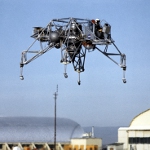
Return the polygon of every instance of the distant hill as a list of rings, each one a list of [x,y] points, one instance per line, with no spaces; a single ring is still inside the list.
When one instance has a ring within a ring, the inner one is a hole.
[[[119,127],[94,127],[94,136],[98,138],[102,138],[102,144],[105,145],[113,143],[118,141],[118,131]],[[91,132],[92,131],[92,127],[83,127],[84,131],[87,133]]]

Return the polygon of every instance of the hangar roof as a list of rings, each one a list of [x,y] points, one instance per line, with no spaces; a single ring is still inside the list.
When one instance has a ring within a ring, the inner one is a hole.
[[[142,126],[146,127],[150,126],[150,109],[147,110],[141,113],[135,117],[133,119],[130,124],[130,127],[144,127]]]
[[[52,117],[0,117],[0,142],[25,142],[25,143],[32,142],[50,142],[48,143],[54,142],[54,118]],[[56,137],[57,142],[69,142],[71,138],[80,138],[84,132],[82,127],[76,122],[72,120],[64,118],[57,118]]]

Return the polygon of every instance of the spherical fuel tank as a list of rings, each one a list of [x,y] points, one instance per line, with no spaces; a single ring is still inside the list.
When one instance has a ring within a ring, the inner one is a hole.
[[[71,29],[74,30],[76,30],[76,26],[75,23],[72,23],[71,25]]]
[[[51,31],[50,34],[50,41],[53,42],[58,42],[60,40],[58,32],[55,31]]]

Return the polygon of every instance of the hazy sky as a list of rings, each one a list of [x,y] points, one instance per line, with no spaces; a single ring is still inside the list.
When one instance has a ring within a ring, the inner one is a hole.
[[[54,116],[54,100],[53,95],[56,90],[56,86],[58,83],[59,89],[57,104],[57,116],[68,118],[74,120],[83,126],[128,126],[133,118],[140,113],[150,108],[150,21],[150,0],[143,0],[93,0],[89,1],[85,0],[32,0],[28,1],[10,0],[0,0],[0,104],[0,116]],[[24,67],[24,74],[25,80],[21,81],[19,77],[20,75],[20,70],[19,66],[21,54],[22,51],[27,49],[33,41],[34,39],[30,38],[34,26],[41,26],[45,27],[53,18],[63,18],[66,17],[75,17],[89,19],[93,19],[98,18],[103,19],[110,23],[112,28],[112,37],[121,52],[125,53],[127,57],[127,71],[126,76],[127,80],[127,84],[122,84],[122,70],[107,58],[97,51],[91,53],[87,53],[85,68],[85,72],[81,74],[81,85],[77,85],[78,75],[73,69],[72,65],[70,64],[67,71],[69,78],[65,79],[63,75],[64,67],[60,62],[60,50],[54,49],[50,51]]]

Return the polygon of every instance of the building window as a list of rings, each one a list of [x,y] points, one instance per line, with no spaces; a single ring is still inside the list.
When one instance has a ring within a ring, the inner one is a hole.
[[[140,142],[140,138],[139,137],[135,138],[137,139],[137,144],[141,143]]]
[[[150,137],[149,137],[147,142],[150,143]]]
[[[150,144],[150,137],[129,137],[128,141],[130,145],[131,144]]]
[[[129,137],[129,141],[128,142],[129,144],[133,144],[133,138],[131,137]]]
[[[143,138],[143,143],[146,144],[148,143],[148,138]]]

